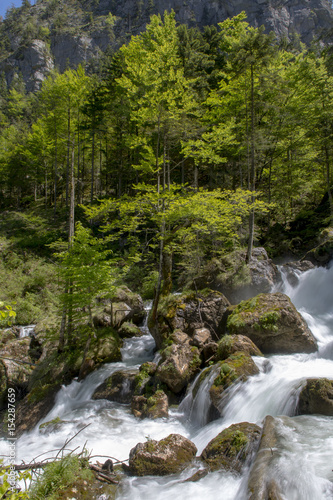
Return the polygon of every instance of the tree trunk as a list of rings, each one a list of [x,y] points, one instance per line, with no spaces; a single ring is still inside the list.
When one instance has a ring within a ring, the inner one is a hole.
[[[251,64],[251,161],[250,182],[251,198],[252,206],[249,219],[249,236],[247,254],[246,261],[249,263],[251,260],[253,247],[254,231],[255,211],[254,207],[255,197],[255,160],[254,137],[254,77],[253,64]]]

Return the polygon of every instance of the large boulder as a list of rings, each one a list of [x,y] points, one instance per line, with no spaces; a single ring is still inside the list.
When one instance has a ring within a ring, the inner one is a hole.
[[[136,382],[136,378],[138,374],[137,370],[126,371],[124,370],[120,370],[115,372],[109,377],[95,390],[93,394],[92,399],[105,399],[110,401],[114,401],[119,403],[128,404],[130,403],[135,390]]]
[[[193,292],[181,295],[170,295],[160,300],[157,313],[156,321],[149,320],[149,328],[156,342],[157,348],[160,349],[165,341],[167,341],[171,334],[177,329],[182,331],[191,337],[198,336],[198,330],[205,328],[209,330],[213,338],[217,339],[224,333],[225,325],[225,313],[230,304],[224,295],[218,292],[209,290],[205,291]]]
[[[297,414],[318,414],[330,416],[333,416],[333,381],[325,378],[314,378],[307,380],[305,386],[300,393],[297,408]]]
[[[240,473],[246,462],[252,455],[256,449],[260,439],[261,431],[260,427],[254,424],[245,422],[234,424],[224,430],[210,442],[203,451],[201,457],[212,471],[223,469],[230,470],[234,472]]]
[[[243,352],[236,352],[223,361],[219,362],[211,368],[212,371],[217,369],[217,375],[214,379],[209,391],[210,396],[212,403],[217,410],[222,413],[227,388],[228,389],[232,384],[246,381],[248,377],[259,373],[259,369],[254,362],[251,356]],[[207,371],[207,376],[209,376],[210,370]]]
[[[130,451],[129,460],[129,471],[131,475],[139,476],[154,475],[162,476],[179,472],[185,469],[194,458],[196,454],[197,450],[196,446],[188,439],[178,434],[171,434],[160,441],[150,440],[144,443],[139,443]]]
[[[230,333],[248,336],[264,354],[286,354],[303,352],[310,353],[317,351],[317,344],[315,339],[304,320],[290,300],[289,297],[281,293],[273,293],[271,294],[261,294],[247,301],[243,301],[237,306],[232,311],[228,318],[227,327]]]
[[[186,387],[190,380],[192,380],[199,370],[201,363],[200,354],[198,348],[190,345],[186,335],[183,343],[174,343],[162,351],[161,352],[161,360],[157,368],[156,376],[161,382],[166,384],[171,391],[177,394]]]

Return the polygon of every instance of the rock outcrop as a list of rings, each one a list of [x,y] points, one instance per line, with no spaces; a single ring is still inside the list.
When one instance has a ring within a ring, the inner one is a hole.
[[[196,446],[188,439],[178,434],[171,434],[160,441],[150,440],[144,443],[139,443],[130,451],[129,460],[129,471],[131,475],[141,476],[152,475],[162,476],[179,472],[185,468],[195,457],[197,450]]]
[[[230,333],[242,335],[249,337],[264,354],[276,354],[307,353],[315,352],[317,349],[317,344],[315,339],[302,316],[298,313],[288,296],[281,293],[274,293],[272,294],[261,294],[247,301],[243,301],[233,309],[228,319],[227,326]]]
[[[175,0],[121,0],[80,1],[67,3],[63,0],[53,3],[45,0],[13,11],[3,22],[2,29],[5,35],[7,52],[0,62],[0,72],[5,71],[8,83],[12,81],[16,74],[21,73],[29,91],[36,90],[50,70],[56,67],[62,71],[69,67],[77,67],[80,63],[86,66],[93,65],[109,47],[116,48],[129,39],[129,35],[136,35],[144,30],[152,14],[163,14],[165,10],[174,10],[177,22],[201,28],[207,25],[215,25],[245,10],[249,24],[256,26],[265,25],[267,32],[274,31],[278,37],[292,38],[299,33],[302,42],[308,44],[324,31],[330,30],[333,18],[332,9],[329,0],[308,0],[304,2],[297,0],[239,0],[235,1],[227,0],[216,2],[193,0],[182,2]],[[13,26],[18,27],[18,31],[13,30]]]

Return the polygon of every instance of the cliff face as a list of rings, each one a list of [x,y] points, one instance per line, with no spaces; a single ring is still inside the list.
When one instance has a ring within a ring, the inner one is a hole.
[[[56,66],[61,72],[67,67],[75,67],[80,63],[88,64],[98,59],[101,53],[109,47],[114,48],[121,45],[132,35],[143,31],[151,15],[174,9],[177,22],[193,26],[214,25],[243,11],[247,12],[247,21],[254,26],[265,25],[267,32],[274,30],[278,37],[289,37],[299,33],[302,42],[308,44],[322,32],[331,29],[333,25],[333,11],[328,0],[101,0],[97,1],[93,0],[37,0],[37,5],[11,9],[0,25],[0,72],[4,71],[9,84],[17,73],[21,73],[29,91],[37,90],[48,72]]]

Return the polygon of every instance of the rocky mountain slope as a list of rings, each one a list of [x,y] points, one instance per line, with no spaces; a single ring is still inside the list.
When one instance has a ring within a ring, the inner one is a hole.
[[[265,25],[267,31],[273,30],[280,37],[292,37],[298,33],[302,41],[306,44],[333,26],[333,11],[329,0],[153,0],[67,0],[37,0],[35,5],[30,5],[28,0],[24,0],[21,8],[11,8],[0,25],[0,72],[4,72],[9,85],[17,73],[21,74],[29,92],[38,89],[45,76],[53,67],[58,67],[61,72],[67,67],[76,67],[79,63],[94,64],[99,58],[101,53],[116,48],[126,41],[132,35],[143,31],[151,15],[174,9],[177,21],[192,26],[214,25],[243,11],[247,13],[249,24],[256,26]]]

